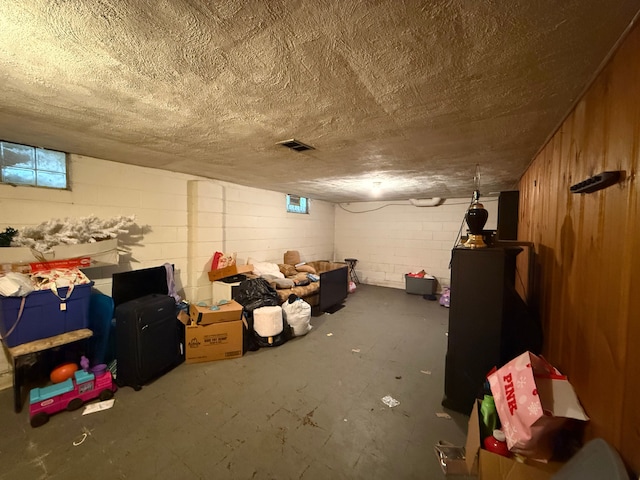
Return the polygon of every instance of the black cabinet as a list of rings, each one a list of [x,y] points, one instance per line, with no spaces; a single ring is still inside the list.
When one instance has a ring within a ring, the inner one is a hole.
[[[448,343],[445,368],[445,394],[442,403],[444,407],[469,415],[476,398],[481,397],[482,387],[487,374],[494,366],[499,367],[524,350],[539,351],[541,347],[541,332],[537,318],[527,307],[515,290],[516,256],[523,250],[519,247],[492,247],[481,249],[455,248],[452,253]]]

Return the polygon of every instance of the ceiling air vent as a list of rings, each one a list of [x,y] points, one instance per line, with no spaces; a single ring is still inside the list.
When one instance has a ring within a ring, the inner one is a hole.
[[[278,144],[291,149],[299,152],[307,150],[312,150],[315,148],[299,141],[294,139],[284,140],[276,143]]]

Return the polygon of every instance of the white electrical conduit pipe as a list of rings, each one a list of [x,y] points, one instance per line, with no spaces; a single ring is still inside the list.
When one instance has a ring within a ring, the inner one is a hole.
[[[438,206],[443,198],[438,197],[434,197],[430,199],[411,199],[409,200],[412,205],[419,207],[431,207]]]

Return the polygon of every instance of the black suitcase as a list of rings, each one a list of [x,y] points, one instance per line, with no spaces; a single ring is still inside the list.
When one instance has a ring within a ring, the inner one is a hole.
[[[184,360],[184,338],[180,337],[185,327],[177,320],[175,301],[171,296],[159,294],[152,294],[120,304],[115,309],[116,327],[116,354],[117,364],[116,383],[121,387],[127,385],[139,390],[143,385],[160,376],[179,364]]]

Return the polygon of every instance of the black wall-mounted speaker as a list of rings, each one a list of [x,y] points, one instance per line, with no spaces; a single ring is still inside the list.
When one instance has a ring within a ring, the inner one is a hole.
[[[517,240],[518,226],[519,200],[519,191],[504,191],[499,194],[497,226],[497,236],[498,240]]]

